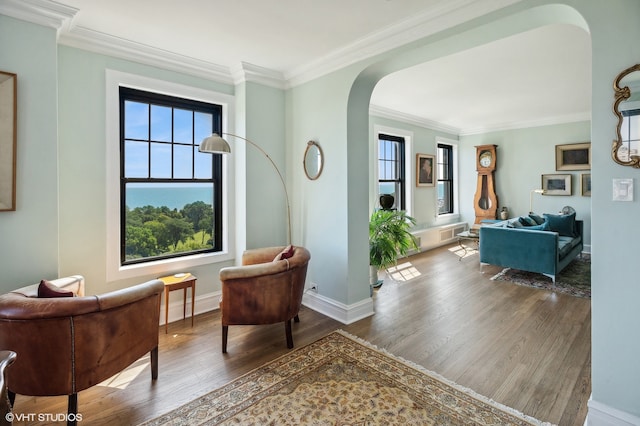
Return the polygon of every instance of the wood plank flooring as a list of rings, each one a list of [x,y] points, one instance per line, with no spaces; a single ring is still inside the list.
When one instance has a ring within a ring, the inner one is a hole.
[[[336,329],[342,329],[488,397],[538,419],[561,425],[583,425],[587,411],[587,401],[591,392],[591,315],[590,300],[489,280],[500,268],[486,265],[480,273],[477,254],[459,260],[455,252],[458,246],[448,246],[403,259],[400,270],[412,279],[385,280],[384,285],[374,294],[375,315],[347,326],[304,307],[300,314],[301,322],[293,325],[294,344],[298,347],[308,344]],[[222,355],[219,310],[197,316],[193,329],[189,320],[170,323],[168,335],[160,328],[159,377],[155,383],[151,381],[148,357],[143,358],[119,375],[102,384],[79,393],[78,404],[85,425],[133,425],[158,416],[202,395],[287,352],[283,325],[230,327],[228,354]],[[15,414],[66,413],[67,397],[30,397],[17,395],[14,410]],[[17,422],[13,424],[51,424],[37,421]]]

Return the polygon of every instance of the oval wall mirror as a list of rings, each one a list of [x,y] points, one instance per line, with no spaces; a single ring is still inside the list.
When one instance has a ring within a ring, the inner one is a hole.
[[[323,152],[319,144],[314,141],[309,141],[306,148],[303,161],[304,169],[306,176],[311,180],[316,180],[320,175],[322,171],[324,162]]]
[[[640,122],[640,64],[636,64],[620,73],[614,81],[614,99],[613,110],[618,118],[616,133],[616,140],[613,141],[612,152],[612,156],[614,161],[619,164],[636,168],[640,168],[640,144],[638,141],[637,129]]]

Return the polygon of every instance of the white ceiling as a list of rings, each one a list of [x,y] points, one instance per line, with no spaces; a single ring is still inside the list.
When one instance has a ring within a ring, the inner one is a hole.
[[[59,29],[61,43],[99,50],[108,45],[118,46],[131,57],[143,60],[153,55],[165,56],[177,66],[181,63],[230,74],[244,63],[295,84],[305,74],[326,72],[521,0],[189,0],[178,2],[172,0],[0,0],[0,13],[23,18],[19,9],[34,8],[44,15],[61,15],[66,18]],[[372,104],[374,112],[439,126],[461,133],[518,126],[588,119],[591,111],[591,45],[589,35],[582,29],[566,25],[553,25],[534,30],[464,52],[407,69],[385,77],[374,90]]]

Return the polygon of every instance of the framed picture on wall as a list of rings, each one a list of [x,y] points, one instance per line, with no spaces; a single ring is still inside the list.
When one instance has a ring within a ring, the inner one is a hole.
[[[591,196],[591,173],[581,174],[581,195],[584,196]]]
[[[17,78],[16,74],[0,71],[0,211],[15,211],[16,207],[16,147],[17,140],[16,136]]]
[[[584,143],[556,145],[556,170],[560,171],[567,170],[590,170],[591,166],[591,143],[589,142]]]
[[[542,188],[545,195],[571,195],[572,193],[571,180],[572,174],[546,174],[542,176]]]
[[[435,186],[435,156],[426,154],[416,154],[416,186]]]

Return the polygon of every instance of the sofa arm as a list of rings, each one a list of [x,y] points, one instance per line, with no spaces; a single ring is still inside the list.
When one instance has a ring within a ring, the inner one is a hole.
[[[240,279],[250,279],[262,276],[273,275],[287,271],[288,267],[287,262],[283,261],[274,262],[270,260],[269,262],[256,264],[249,264],[244,266],[226,267],[221,269],[219,275],[221,281],[230,281]]]

